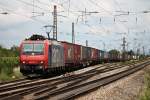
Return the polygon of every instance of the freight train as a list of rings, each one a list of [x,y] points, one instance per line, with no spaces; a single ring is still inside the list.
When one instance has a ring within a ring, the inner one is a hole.
[[[58,72],[65,71],[78,68],[82,68],[91,65],[98,64],[103,62],[114,61],[120,61],[122,58],[123,57],[119,54],[115,55],[104,51],[103,50],[99,50],[95,48],[88,47],[76,44],[69,43],[64,41],[59,41],[51,40],[45,39],[47,40],[26,40],[21,43],[20,48],[20,70],[22,74],[28,76],[26,75],[35,74],[41,75],[48,74],[54,72]],[[126,57],[126,60],[129,60],[129,57]]]

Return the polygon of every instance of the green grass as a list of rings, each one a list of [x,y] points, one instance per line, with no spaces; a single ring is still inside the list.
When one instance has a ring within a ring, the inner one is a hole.
[[[146,71],[145,78],[145,86],[144,90],[141,95],[140,98],[140,100],[150,100],[150,71]]]
[[[136,60],[131,60],[123,62],[118,62],[123,65],[134,64],[138,62],[141,62],[146,60],[146,58],[142,59]]]
[[[16,69],[20,67],[18,67],[19,63],[18,57],[0,57],[0,81],[6,81],[13,80],[17,78],[20,78],[22,76],[20,72],[19,73],[19,68],[17,71]]]
[[[122,65],[126,65],[131,64],[138,62],[138,60],[128,60],[130,61],[120,62],[118,62]]]

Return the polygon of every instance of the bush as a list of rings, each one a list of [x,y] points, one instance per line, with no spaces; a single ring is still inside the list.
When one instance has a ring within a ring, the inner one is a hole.
[[[0,60],[0,80],[3,80],[1,81],[5,80],[9,80],[12,76],[14,73],[13,69],[18,66],[19,62],[18,57],[1,57]]]
[[[145,75],[145,89],[141,97],[140,96],[140,100],[150,100],[150,71],[147,71]]]

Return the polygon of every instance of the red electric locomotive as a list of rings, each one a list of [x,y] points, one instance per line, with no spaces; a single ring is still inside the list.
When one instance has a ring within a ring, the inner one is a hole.
[[[63,56],[64,51],[63,47],[60,42],[48,40],[38,40],[34,41],[32,40],[22,41],[20,48],[20,71],[25,75],[34,74],[32,73],[40,74],[44,74],[49,72],[53,69],[55,68],[59,68],[64,66],[64,54]]]

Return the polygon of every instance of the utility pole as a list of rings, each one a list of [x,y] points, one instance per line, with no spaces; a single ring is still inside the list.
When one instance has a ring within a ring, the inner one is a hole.
[[[129,43],[127,43],[127,52],[129,48]]]
[[[74,21],[72,24],[72,43],[75,44],[75,40],[74,27]]]
[[[106,46],[104,42],[103,43],[104,48],[103,46],[104,52],[105,50],[105,46]]]
[[[122,47],[123,45],[123,49],[122,56],[124,62],[125,60],[125,51],[126,41],[124,36],[123,38],[123,42]]]
[[[136,48],[137,42],[137,38],[134,38],[134,40],[133,51],[136,52]]]
[[[57,40],[57,6],[55,4],[54,6],[53,19],[53,39]]]
[[[52,40],[57,40],[57,7],[58,6],[54,5],[53,18],[53,25],[45,25],[44,27],[46,31],[47,36],[48,34],[48,38],[49,40],[54,39]],[[50,35],[50,34],[53,29],[53,37],[51,38]]]
[[[143,47],[143,54],[145,57],[145,49],[143,45],[142,49]]]
[[[88,47],[88,40],[86,40],[86,47]]]
[[[137,55],[138,57],[140,53],[140,49],[138,48],[137,48]]]
[[[141,46],[139,42],[137,49],[137,56],[141,55],[140,54],[140,46]]]

